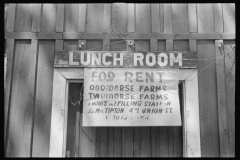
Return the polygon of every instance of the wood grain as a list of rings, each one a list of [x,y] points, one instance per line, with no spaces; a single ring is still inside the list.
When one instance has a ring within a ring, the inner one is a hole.
[[[36,54],[30,54],[31,50],[30,40],[26,41],[16,41],[16,48],[13,72],[12,90],[11,95],[11,109],[9,117],[10,118],[9,123],[10,128],[9,129],[8,146],[8,150],[11,156],[16,157],[30,157],[31,141],[32,118],[32,114],[34,102],[34,86],[35,76],[36,58]]]
[[[214,20],[215,24],[215,32],[219,33],[223,33],[223,19],[222,4],[220,3],[215,3],[214,6],[214,16],[215,22]]]
[[[32,32],[40,32],[41,15],[42,4],[31,4],[32,12]]]
[[[128,5],[127,3],[127,31],[130,32],[135,32],[135,4],[133,4],[129,3]]]
[[[189,25],[189,32],[198,32],[197,19],[197,11],[196,4],[194,3],[189,3],[188,5],[188,9]]]
[[[235,4],[233,3],[222,3],[223,19],[223,27],[224,33],[236,33],[236,25],[235,10]]]
[[[139,33],[150,33],[152,29],[151,28],[151,9],[150,4],[142,4],[138,3],[140,4],[136,4],[136,32]]]
[[[216,59],[216,63],[217,81],[217,92],[218,112],[219,130],[219,134],[220,156],[223,157],[228,157],[228,135],[227,114],[226,95],[225,85],[226,85],[225,79],[225,75],[224,62],[224,58],[218,58],[220,59]],[[216,40],[215,43],[215,45],[216,57],[220,57],[222,52],[219,50],[223,48],[222,47],[220,48],[217,46],[220,44],[220,40]]]
[[[202,62],[203,61],[198,61],[198,74],[203,68],[208,67],[206,69],[201,72],[198,76],[199,90],[199,106],[200,118],[201,140],[201,156],[206,157],[214,157],[219,156],[219,137],[218,126],[216,125],[218,122],[217,99],[216,80],[217,82],[216,75],[216,64],[214,63],[213,62],[216,60],[212,59]],[[214,51],[215,53],[215,43],[211,41],[199,41],[198,44],[198,57],[199,59],[208,58],[214,58],[215,56]],[[211,63],[213,63],[214,64],[210,65]],[[211,66],[207,67],[209,65]]]
[[[86,16],[87,12],[86,14],[87,4],[78,4],[79,6],[78,12],[79,10],[78,17],[78,32],[85,32],[86,28],[85,29],[86,23]]]
[[[36,157],[40,156],[43,157],[48,157],[49,153],[49,143],[45,143],[50,141],[50,128],[51,114],[52,106],[53,76],[53,71],[54,49],[54,42],[52,41],[39,41],[39,49],[38,53],[39,53],[38,59],[36,86],[36,91],[35,112],[34,128],[33,143],[33,156]]]
[[[7,11],[7,18],[6,31],[9,32],[14,32],[15,20],[16,8],[16,4],[12,3],[13,4],[9,4]]]
[[[64,18],[64,14],[65,10],[64,11],[65,7],[65,4],[57,4],[57,9],[56,13],[57,11],[56,16],[56,32],[63,32],[64,20],[65,16]]]

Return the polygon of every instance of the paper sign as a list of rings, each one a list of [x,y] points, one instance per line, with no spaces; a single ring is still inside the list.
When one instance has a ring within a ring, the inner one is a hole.
[[[178,89],[179,75],[178,70],[168,69],[162,70],[158,69],[122,68],[84,68],[84,92],[83,115],[83,126],[181,126],[181,120],[179,100]]]

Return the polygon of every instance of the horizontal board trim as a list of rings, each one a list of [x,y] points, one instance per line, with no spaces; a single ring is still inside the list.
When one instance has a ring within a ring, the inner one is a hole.
[[[89,33],[69,32],[58,33],[54,32],[41,32],[37,33],[29,32],[5,32],[5,39],[104,39],[106,38],[108,34],[107,32],[99,33]],[[164,33],[121,33],[122,36],[126,39],[153,39],[151,38],[158,39],[235,39],[236,35],[237,34],[231,33],[188,33],[184,34]],[[112,33],[111,33],[108,38],[111,39],[121,39],[121,38],[118,34]]]

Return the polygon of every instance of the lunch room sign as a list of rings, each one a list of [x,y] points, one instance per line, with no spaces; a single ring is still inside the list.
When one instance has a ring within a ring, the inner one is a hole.
[[[111,51],[59,51],[55,56],[55,67],[84,67],[84,88],[82,125],[85,126],[181,126],[181,121],[180,108],[178,92],[179,72],[179,68],[196,68],[196,52],[152,52],[148,53],[144,52]]]

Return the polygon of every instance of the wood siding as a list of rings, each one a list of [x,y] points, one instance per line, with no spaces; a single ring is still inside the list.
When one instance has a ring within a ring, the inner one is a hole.
[[[197,51],[199,59],[210,59],[198,61],[198,76],[201,143],[201,157],[235,157],[235,58],[235,53],[232,48],[235,43],[235,4],[230,3],[184,4],[135,4],[131,3],[95,4],[10,4],[6,5],[5,20],[5,54],[7,54],[7,69],[5,82],[4,103],[4,146],[5,156],[12,157],[39,157],[49,157],[49,148],[53,79],[54,51],[63,49],[86,50],[126,50],[130,49],[118,34],[113,31],[108,37],[105,47],[102,47],[111,28],[118,32],[126,39],[131,39],[139,45],[131,50],[164,51]],[[106,139],[106,144],[102,144],[99,152],[95,155],[102,156],[157,156],[164,155],[174,156],[182,147],[174,144],[178,144],[179,129],[170,127],[161,129],[155,127],[141,128],[127,127],[129,128],[102,128],[85,132],[97,132],[96,144],[100,139]],[[222,48],[227,55],[222,58],[215,58],[222,55],[218,45],[223,39]],[[158,143],[164,139],[168,139],[169,144]],[[85,42],[82,48],[78,48],[81,39]],[[80,155],[89,154],[82,149]],[[79,141],[87,140],[80,137]],[[112,141],[120,141],[123,143],[116,143]],[[136,139],[142,140],[137,143]],[[158,136],[161,132],[163,136]],[[166,150],[165,145],[169,145]]]

